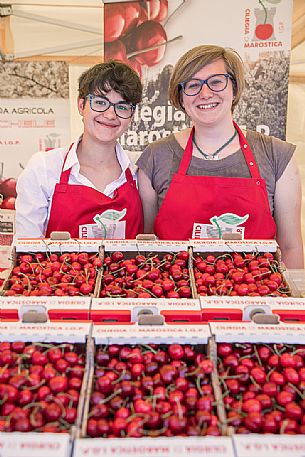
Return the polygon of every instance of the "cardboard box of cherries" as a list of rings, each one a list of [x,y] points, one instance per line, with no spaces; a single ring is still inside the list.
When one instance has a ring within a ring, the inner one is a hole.
[[[304,435],[305,429],[304,415],[305,401],[305,323],[282,323],[276,324],[262,323],[258,325],[252,322],[212,322],[210,326],[217,349],[217,372],[221,388],[224,406],[226,413],[225,423],[231,427],[234,434],[239,435],[252,433],[261,434],[273,434]]]
[[[23,312],[35,311],[46,314],[46,319],[89,319],[89,314],[91,298],[99,289],[99,278],[102,261],[100,250],[100,241],[90,240],[61,240],[26,239],[17,241],[12,253],[12,265],[10,274],[4,282],[0,291],[1,296],[0,319],[22,320]]]
[[[90,318],[95,322],[105,322],[109,321],[124,322],[136,321],[139,313],[162,314],[167,322],[197,322],[201,320],[201,315],[199,299],[194,297],[195,292],[190,273],[190,255],[187,242],[136,240],[126,241],[106,240],[103,244],[104,253],[99,295],[92,299]]]
[[[265,313],[276,312],[282,309],[281,318],[286,319],[304,320],[297,302],[301,294],[281,260],[281,255],[277,243],[273,240],[192,240],[191,273],[194,282],[195,296],[199,296],[202,310],[202,320],[206,321],[221,320],[250,320],[252,311],[259,311]]]
[[[300,296],[299,292],[284,270],[277,244],[272,240],[201,240],[179,241],[133,240],[19,240],[15,247],[11,273],[0,291],[3,296],[0,318],[18,319],[23,318],[19,308],[24,305],[43,306],[49,319],[90,319],[95,322],[135,322],[139,313],[162,314],[168,322],[195,322],[226,318],[244,320],[244,308],[254,303],[267,306],[271,298],[275,308],[282,308],[286,298]]]
[[[280,250],[275,240],[192,240],[192,263],[197,294],[201,296],[247,296],[251,297],[258,296],[286,297],[298,292],[293,284],[289,284],[285,274],[285,267],[281,260]]]
[[[101,324],[94,324],[92,335],[95,343],[95,350],[92,354],[91,367],[87,394],[84,406],[83,422],[74,446],[75,456],[94,456],[97,449],[104,455],[111,455],[114,449],[122,455],[154,455],[175,456],[199,455],[223,449],[221,455],[234,456],[232,444],[227,434],[216,371],[216,353],[211,353],[208,341],[210,334],[209,325],[200,323],[192,325],[117,325],[113,327]]]
[[[170,457],[176,455],[186,456],[212,452],[233,457],[232,438],[237,448],[247,451],[244,436],[248,435],[254,451],[263,436],[265,446],[271,449],[275,434],[280,437],[283,446],[297,446],[304,432],[305,324],[269,324],[267,319],[266,323],[240,322],[201,323],[190,325],[155,325],[145,324],[114,325],[94,324],[90,339],[90,325],[79,322],[50,322],[42,324],[0,323],[0,373],[1,421],[0,446],[3,457],[9,456],[14,445],[14,455],[38,457],[43,449],[48,457],[69,455],[74,439],[74,456],[95,456],[98,448],[106,456],[119,449],[122,455],[153,453]]]
[[[54,323],[36,324],[30,323],[0,322],[0,329],[0,442],[1,456],[38,457],[42,455],[49,457],[69,457],[77,426],[80,426],[83,410],[83,402],[88,382],[89,367],[88,362],[89,358],[87,354],[90,346],[90,323]]]

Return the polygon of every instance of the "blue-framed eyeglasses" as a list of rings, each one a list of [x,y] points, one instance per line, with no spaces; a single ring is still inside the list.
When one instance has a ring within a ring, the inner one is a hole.
[[[194,96],[198,94],[201,90],[205,83],[209,89],[214,92],[220,92],[226,89],[228,82],[229,78],[233,81],[235,80],[231,75],[226,73],[227,74],[216,74],[212,75],[205,80],[194,78],[190,79],[179,84],[186,96]]]
[[[112,103],[107,97],[93,94],[89,94],[87,97],[90,102],[90,106],[93,111],[99,112],[103,112],[107,110],[112,106],[113,106],[115,112],[118,117],[125,119],[127,119],[131,117],[135,111],[136,105],[125,101],[121,101],[116,103]]]

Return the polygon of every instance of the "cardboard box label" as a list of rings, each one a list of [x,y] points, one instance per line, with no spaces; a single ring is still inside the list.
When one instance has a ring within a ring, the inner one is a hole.
[[[233,440],[237,455],[237,457],[288,457],[305,457],[305,440],[304,435],[275,435],[251,434],[249,435],[234,435]]]
[[[249,322],[228,322],[218,323],[210,322],[210,327],[212,335],[215,335],[216,342],[231,342],[278,343],[283,343],[298,344],[305,343],[305,323],[295,324],[296,323],[290,324],[281,323],[277,325],[263,324],[257,324]]]
[[[224,297],[217,296],[200,296],[201,309],[208,308],[216,308],[214,309],[223,308],[233,308],[242,309],[249,305],[253,306],[257,306],[268,305],[272,304],[272,300],[265,297],[249,297],[231,296],[233,297],[228,296]]]
[[[208,324],[194,325],[166,325],[154,326],[147,325],[143,326],[135,324],[133,325],[117,325],[113,327],[106,325],[100,324],[98,325],[94,325],[92,335],[95,339],[97,344],[133,344],[136,342],[140,344],[143,343],[160,343],[168,344],[180,342],[181,343],[205,344],[210,336],[210,329]]]
[[[91,309],[97,310],[99,309],[103,310],[103,309],[112,311],[119,310],[126,310],[131,311],[133,307],[144,308],[151,307],[155,307],[161,310],[171,310],[175,311],[177,310],[198,311],[201,309],[199,299],[158,299],[154,298],[140,299],[126,298],[122,299],[118,298],[115,299],[111,298],[92,298],[92,304]]]
[[[98,252],[101,245],[101,240],[79,239],[64,240],[62,241],[58,240],[42,239],[18,239],[15,244],[16,252],[49,252],[79,252],[83,251],[88,252]]]
[[[106,252],[121,251],[137,251],[137,248],[138,244],[136,240],[103,240],[103,247]]]
[[[268,303],[272,308],[293,309],[305,309],[305,298],[280,297],[267,297]]]
[[[2,341],[16,341],[16,338],[21,341],[32,341],[55,342],[83,342],[86,340],[86,336],[90,334],[91,324],[84,323],[56,322],[52,323],[37,324],[13,322],[6,322],[8,323],[0,322],[0,332]]]
[[[65,434],[45,433],[41,434],[37,433],[22,433],[15,432],[11,433],[0,433],[0,456],[5,457],[68,457],[70,454],[69,434]]]
[[[132,457],[201,457],[205,456],[210,457],[234,457],[232,442],[230,438],[224,437],[176,438],[156,438],[152,439],[146,438],[137,439],[129,438],[125,440],[119,439],[80,439],[76,440],[74,450],[74,457],[103,457],[105,456]]]
[[[144,251],[161,252],[159,251],[174,252],[185,251],[188,249],[189,243],[186,241],[179,241],[158,240],[153,242],[151,241],[142,241],[138,242],[138,245],[139,251]]]
[[[42,297],[28,296],[30,297],[22,296],[5,296],[0,298],[0,307],[20,308],[22,305],[39,306],[44,306],[48,309],[53,308],[77,308],[88,309],[91,301],[90,297],[71,297],[67,296],[62,297],[48,296]]]
[[[175,252],[187,250],[189,245],[188,241],[180,241],[157,240],[153,241],[149,240],[104,240],[103,245],[106,252],[108,251],[112,252],[118,250],[125,251],[146,252],[148,251],[153,252],[160,252],[164,251],[169,252]]]
[[[278,247],[278,246],[275,240],[197,240],[191,239],[190,243],[194,251],[199,252],[253,252],[276,252]]]

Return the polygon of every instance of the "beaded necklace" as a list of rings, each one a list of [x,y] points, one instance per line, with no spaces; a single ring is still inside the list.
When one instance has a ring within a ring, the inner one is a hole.
[[[219,158],[215,157],[226,147],[232,142],[237,134],[238,133],[236,129],[234,129],[234,134],[220,147],[216,150],[213,154],[209,155],[202,151],[198,145],[197,144],[195,138],[195,131],[194,133],[192,142],[205,159],[212,160],[216,160]]]

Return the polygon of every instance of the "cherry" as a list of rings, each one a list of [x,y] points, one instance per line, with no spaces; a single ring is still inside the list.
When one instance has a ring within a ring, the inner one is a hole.
[[[105,43],[105,48],[104,52],[105,60],[116,59],[114,60],[119,60],[126,63],[130,63],[127,59],[126,47],[124,43],[121,40],[117,39],[117,40],[107,43]]]
[[[181,288],[180,286],[179,293],[178,291],[180,297],[183,298],[190,298],[192,294],[191,291],[190,287],[188,286],[182,286]]]
[[[97,380],[97,389],[101,392],[106,394],[112,391],[112,384],[110,378],[105,375],[100,377]]]
[[[293,401],[291,402],[286,404],[285,407],[285,413],[288,418],[298,420],[302,418],[303,414],[302,408],[295,402]]]
[[[217,346],[217,354],[221,357],[225,357],[231,354],[232,354],[232,345],[228,343],[219,343]]]
[[[143,419],[139,417],[137,417],[133,419],[128,423],[127,430],[126,432],[128,437],[142,437],[143,435]]]
[[[286,391],[282,391],[277,394],[276,399],[279,405],[284,406],[289,403],[293,401],[294,395],[291,393]]]
[[[160,62],[164,56],[166,45],[167,38],[166,33],[163,27],[160,23],[150,20],[143,23],[133,30],[130,43],[131,43],[131,48],[137,51],[141,51],[145,49],[155,47],[155,49],[149,50],[135,55],[135,60],[142,65],[153,66]]]
[[[171,292],[170,290],[167,294],[167,298],[172,298],[177,299],[175,298],[180,298],[180,296],[178,292],[176,291],[171,290]]]
[[[245,382],[249,382],[248,381],[250,377],[250,374],[249,369],[247,366],[243,365],[239,365],[238,367],[237,365],[236,372],[235,370],[237,377],[238,375],[239,380],[241,383]]]
[[[100,418],[104,418],[108,417],[109,413],[109,408],[106,404],[100,403],[101,404],[96,404],[92,409],[90,415],[95,418],[99,419]]]
[[[282,367],[286,367],[286,368],[290,367],[294,368],[295,366],[295,360],[292,354],[286,352],[280,356],[280,363]]]
[[[278,429],[278,424],[271,412],[270,414],[266,414],[263,418],[263,426],[262,424],[263,432],[266,433],[276,433]]]
[[[99,432],[97,428],[97,420],[90,418],[87,423],[87,432],[90,437],[97,437],[99,436]]]
[[[254,379],[256,383],[260,384],[264,384],[266,380],[266,375],[264,370],[258,367],[256,367],[252,369],[250,373],[253,378]]]
[[[261,430],[263,422],[262,421],[262,417],[260,412],[251,412],[245,417],[244,421],[245,427],[252,432],[257,433]]]
[[[155,285],[151,288],[151,290],[152,294],[157,297],[161,297],[163,294],[163,288],[161,286]],[[150,279],[152,277],[151,273],[150,275]]]
[[[275,383],[276,384],[280,386],[283,386],[285,383],[285,379],[283,375],[279,372],[275,371],[273,372],[272,372],[269,379],[270,379],[270,381]]]
[[[74,424],[76,420],[77,416],[77,409],[73,407],[66,407],[65,410],[65,414],[64,412],[63,418],[66,422],[70,424]]]
[[[299,383],[300,379],[298,372],[293,368],[285,368],[283,371],[283,373],[288,383],[294,384],[296,385]]]
[[[277,384],[273,382],[266,382],[262,387],[262,392],[270,397],[275,397],[277,394],[278,393]]]
[[[272,36],[273,32],[273,28],[272,24],[265,23],[267,24],[258,24],[255,29],[255,34],[258,39],[262,40],[266,40],[270,38]]]
[[[41,365],[41,366],[45,365],[48,361],[47,355],[39,351],[34,351],[31,356],[31,360],[32,364],[37,365]]]
[[[32,428],[31,425],[29,418],[25,417],[23,418],[19,418],[14,421],[14,430],[18,432],[27,432],[31,431]]]
[[[8,197],[14,197],[14,199],[17,195],[16,188],[16,179],[12,178],[8,178],[3,180],[0,182],[0,194],[2,194],[5,200]]]
[[[169,417],[169,419],[168,426],[170,431],[171,431],[175,434],[180,434],[184,432],[187,424],[187,419],[184,417],[180,417],[177,415],[173,415]]]
[[[15,403],[10,402],[6,401],[2,406],[2,415],[4,416],[8,416],[14,411],[16,407]]]
[[[134,402],[134,409],[136,413],[143,414],[149,414],[152,410],[152,405],[146,401],[141,399],[139,399]]]
[[[124,7],[119,4],[106,4],[104,8],[104,42],[111,42],[115,40],[120,37],[125,27],[125,12]]]
[[[183,347],[179,344],[171,344],[168,348],[168,353],[170,357],[174,360],[179,360],[183,358],[184,356],[184,352]]]

